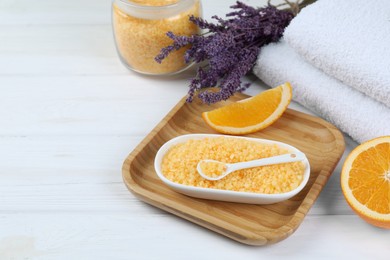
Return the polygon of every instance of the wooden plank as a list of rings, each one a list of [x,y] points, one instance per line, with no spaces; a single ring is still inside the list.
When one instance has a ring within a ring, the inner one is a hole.
[[[28,24],[32,25],[37,24],[76,24],[108,24],[110,20],[110,16],[111,0],[103,0],[99,1],[91,0],[76,1],[74,0],[64,1],[58,0],[35,2],[33,3],[27,0],[2,0],[0,3],[0,24],[9,25],[17,25]]]
[[[94,75],[129,75],[128,71],[120,62],[117,56],[111,29],[111,25],[80,25],[76,26],[66,25],[12,25],[8,26],[0,26],[0,39],[2,39],[0,45],[0,75],[32,75],[36,76],[40,75],[45,77],[69,75],[80,75],[84,76],[89,74]]]
[[[146,212],[151,208],[129,193],[122,180],[120,169],[125,158],[142,140],[144,136],[127,136],[87,135],[53,136],[33,135],[29,136],[0,136],[0,180],[0,211],[4,213],[9,212],[61,212],[65,211],[78,212],[98,211],[111,212]],[[339,170],[336,170],[311,210],[310,215],[318,215],[353,214],[349,207],[346,203],[340,189],[339,180]]]
[[[28,24],[32,25],[37,24],[67,24],[71,25],[90,24],[109,24],[111,21],[111,0],[82,0],[84,1],[70,0],[66,1],[56,0],[37,2],[33,4],[28,0],[2,0],[0,3],[0,24],[10,25],[17,24]],[[237,0],[226,0],[224,1],[203,1],[204,12],[203,16],[209,20],[214,15],[223,16],[232,10],[228,7],[234,4]],[[263,6],[267,1],[251,0],[246,0],[245,3],[255,6]],[[273,3],[277,3],[284,0],[274,0]]]
[[[178,80],[173,84],[166,80],[162,79],[149,80],[141,77],[137,78],[138,85],[134,85],[134,76],[126,76],[120,77],[116,76],[104,77],[100,76],[88,77],[79,76],[73,77],[3,77],[1,81],[2,94],[0,97],[0,134],[18,135],[39,134],[57,134],[61,135],[72,134],[80,135],[80,134],[143,135],[152,129],[170,109],[187,91],[187,80]],[[152,104],[147,100],[154,100]],[[147,88],[148,92],[142,91]]]
[[[62,218],[58,219],[58,213],[51,213],[43,212],[39,214],[0,214],[0,259],[134,259],[141,260],[159,259],[168,255],[170,259],[208,259],[212,256],[225,255],[227,259],[243,258],[248,259],[270,258],[287,259],[312,259],[318,257],[326,259],[337,259],[341,256],[350,259],[354,258],[359,259],[365,258],[384,259],[390,252],[388,245],[388,233],[368,225],[356,216],[308,216],[299,229],[290,237],[282,242],[269,247],[256,248],[233,242],[205,229],[187,223],[179,218],[169,215],[138,214],[134,211],[121,214],[112,214],[92,213],[88,214],[70,213],[62,212]]]

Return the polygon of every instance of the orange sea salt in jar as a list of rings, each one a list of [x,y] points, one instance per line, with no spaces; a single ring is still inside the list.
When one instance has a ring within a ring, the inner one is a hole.
[[[185,48],[173,52],[160,64],[155,61],[155,57],[159,54],[162,48],[172,44],[172,40],[166,36],[167,31],[171,31],[175,34],[188,36],[199,33],[198,27],[188,20],[190,15],[198,17],[202,16],[200,0],[114,0],[112,9],[113,13],[113,28],[116,47],[121,60],[128,68],[141,73],[154,75],[171,74],[180,72],[190,65],[184,62],[184,56]]]

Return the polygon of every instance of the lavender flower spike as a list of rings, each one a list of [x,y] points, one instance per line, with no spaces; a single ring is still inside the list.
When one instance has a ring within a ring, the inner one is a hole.
[[[279,10],[275,7],[270,5],[260,8],[255,8],[238,1],[235,5],[231,6],[234,11],[226,15],[226,19],[214,16],[215,24],[193,16],[189,18],[195,25],[202,29],[207,30],[207,32],[201,35],[181,36],[174,35],[171,31],[166,34],[173,40],[173,44],[162,49],[159,55],[155,58],[158,63],[164,59],[172,52],[186,46],[190,46],[184,57],[187,63],[193,61],[197,63],[207,61],[207,65],[203,67],[199,67],[196,76],[191,80],[188,93],[187,102],[191,102],[196,94],[204,103],[210,104],[228,99],[235,93],[245,90],[250,85],[241,83],[241,78],[251,70],[256,61],[260,48],[269,43],[278,41],[282,37],[285,27],[289,24],[293,17],[292,13],[287,11]],[[206,90],[210,87],[218,87],[221,89],[217,92]]]

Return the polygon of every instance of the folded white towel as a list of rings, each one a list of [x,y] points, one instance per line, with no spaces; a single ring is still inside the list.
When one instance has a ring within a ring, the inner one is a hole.
[[[329,75],[338,79],[347,85],[353,87],[390,107],[390,0],[380,0],[370,1],[364,0],[320,0],[305,8],[295,17],[285,31],[284,36],[288,44],[311,64],[320,69]]]
[[[262,48],[256,65],[253,70],[256,75],[266,83],[271,86],[276,86],[287,81],[291,83],[293,88],[293,99],[335,125],[341,130],[349,135],[355,140],[360,142],[384,135],[390,135],[390,109],[381,103],[374,100],[358,91],[343,84],[339,81],[330,77],[305,61],[296,53],[290,48],[286,42],[282,41],[276,44],[271,44]]]

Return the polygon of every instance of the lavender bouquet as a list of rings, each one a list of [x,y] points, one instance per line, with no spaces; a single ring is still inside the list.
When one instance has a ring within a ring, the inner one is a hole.
[[[196,63],[206,63],[206,65],[198,67],[196,76],[191,80],[187,98],[187,102],[192,102],[195,94],[205,103],[209,104],[221,101],[227,99],[237,92],[241,92],[249,87],[250,83],[242,84],[241,78],[251,70],[255,63],[261,47],[271,42],[276,42],[282,37],[285,27],[289,24],[297,10],[291,2],[285,1],[291,6],[290,11],[284,10],[280,10],[275,6],[268,4],[268,6],[260,8],[253,8],[239,1],[234,5],[230,7],[235,10],[226,15],[226,19],[215,16],[211,17],[216,20],[216,23],[210,23],[201,18],[192,16],[189,19],[200,28],[207,31],[201,35],[183,36],[176,35],[171,32],[167,32],[167,36],[173,40],[173,44],[162,49],[160,53],[155,59],[160,63],[172,52],[186,46],[191,46],[185,53],[184,59],[188,63],[192,61]],[[208,90],[206,88],[219,86],[219,92]]]

